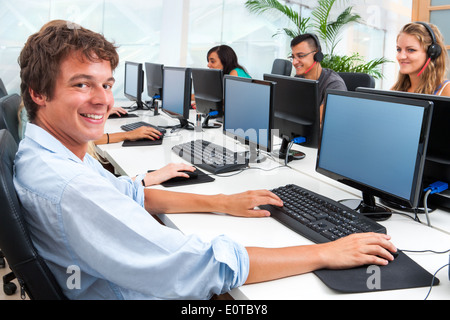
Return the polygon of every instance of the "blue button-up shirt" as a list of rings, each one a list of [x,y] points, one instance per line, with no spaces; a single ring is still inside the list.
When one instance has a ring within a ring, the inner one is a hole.
[[[160,225],[144,208],[144,190],[139,179],[133,181],[127,177],[116,177],[104,169],[99,162],[87,154],[82,161],[46,131],[36,125],[28,124],[25,139],[21,141],[15,161],[14,185],[25,210],[25,219],[29,226],[33,242],[41,256],[45,259],[67,297],[73,299],[206,299],[215,293],[222,293],[243,284],[248,276],[249,261],[246,249],[225,236],[220,236],[206,243],[195,236],[184,235],[179,231]]]

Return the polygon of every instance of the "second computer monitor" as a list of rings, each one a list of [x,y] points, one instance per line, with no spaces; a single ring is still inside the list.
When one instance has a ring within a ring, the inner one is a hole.
[[[163,89],[162,110],[167,114],[172,117],[179,119],[181,128],[194,129],[188,124],[191,96],[191,68],[167,67],[165,65],[163,76]]]
[[[280,150],[280,157],[284,157],[287,145],[290,141],[298,137],[304,137],[305,141],[302,145],[313,148],[317,148],[319,140],[320,121],[319,112],[318,81],[279,75],[265,74],[264,79],[270,81],[275,82],[274,91],[274,117],[273,124],[274,132],[279,131],[279,135],[283,139],[282,146]]]
[[[155,99],[162,99],[163,79],[163,66],[164,65],[160,64],[145,62],[145,71],[147,83],[147,93],[150,98]]]
[[[216,124],[212,125],[208,124],[208,120],[211,118],[218,118],[223,116],[223,71],[218,69],[193,68],[192,73],[193,87],[195,96],[196,108],[197,112],[202,114],[206,117],[203,123],[203,128],[217,127],[221,126]]]
[[[134,109],[143,109],[143,103],[142,98],[144,79],[144,74],[142,64],[133,62],[125,61],[125,72],[124,91],[124,95],[129,99],[136,102],[137,107]]]
[[[249,79],[226,75],[224,78],[224,118],[223,129],[225,134],[234,138],[250,146],[250,162],[258,162],[264,159],[258,151],[262,150],[270,152],[272,147],[272,139],[271,135],[272,123],[272,110],[273,84],[272,82],[253,79]]]

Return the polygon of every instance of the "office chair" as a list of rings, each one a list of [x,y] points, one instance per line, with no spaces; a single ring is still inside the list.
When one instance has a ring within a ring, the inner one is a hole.
[[[18,112],[20,105],[21,101],[21,97],[17,94],[11,94],[0,98],[0,129],[7,129],[11,134],[15,140],[18,145],[20,140],[19,135],[19,123]]]
[[[17,111],[16,112],[16,117],[11,119],[11,121],[5,119],[10,118],[5,114],[9,114],[8,110],[3,111],[3,103],[10,103],[13,105],[16,103],[13,101],[17,99],[14,97],[10,99],[4,97],[8,95],[4,84],[3,83],[2,79],[0,79],[0,129],[4,129],[13,130],[13,132],[17,132],[17,139],[19,138],[18,133],[19,133],[18,128],[18,122]],[[15,285],[16,284],[12,283],[12,282],[4,287],[5,292],[12,293],[16,290]],[[6,266],[5,257],[0,249],[0,268],[5,268]],[[15,120],[17,123],[17,130],[14,129],[14,122]],[[6,124],[12,121],[11,125]],[[11,129],[12,124],[13,128]]]
[[[5,86],[2,80],[1,79],[0,77],[0,98],[7,95],[7,91]]]
[[[3,276],[4,284],[8,285],[10,281],[16,276],[21,287],[31,300],[59,300],[66,299],[54,277],[44,260],[38,254],[31,240],[26,222],[24,221],[22,207],[18,199],[13,182],[13,167],[15,155],[17,151],[17,145],[12,136],[7,130],[3,129],[0,132],[0,246],[13,273]]]
[[[271,74],[275,74],[280,75],[290,76],[292,71],[292,64],[289,60],[281,59],[275,59],[273,63]]]
[[[373,77],[368,74],[364,73],[339,72],[338,71],[339,76],[343,79],[347,87],[348,92],[349,91],[354,91],[358,87],[362,87],[375,88],[375,81]]]

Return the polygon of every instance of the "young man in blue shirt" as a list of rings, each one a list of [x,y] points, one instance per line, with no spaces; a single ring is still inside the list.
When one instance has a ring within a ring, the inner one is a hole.
[[[106,119],[113,105],[112,87],[114,83],[113,70],[117,67],[118,57],[115,47],[100,35],[71,23],[54,22],[29,38],[19,58],[21,69],[21,91],[30,121],[16,157],[14,183],[25,212],[25,218],[30,228],[33,243],[52,271],[67,297],[72,299],[208,299],[214,294],[221,294],[245,283],[260,282],[323,268],[343,268],[366,264],[386,264],[393,258],[389,251],[396,252],[387,235],[373,234],[354,235],[331,243],[278,249],[246,248],[223,235],[205,243],[195,236],[187,236],[178,231],[159,224],[149,213],[204,212],[223,212],[231,215],[252,217],[267,216],[267,211],[253,209],[262,204],[282,205],[280,199],[267,190],[253,191],[232,195],[198,195],[143,188],[141,181],[145,174],[134,180],[127,177],[117,178],[104,169],[98,162],[86,153],[88,142],[101,137]],[[80,287],[69,287],[67,270],[71,265],[80,269]]]

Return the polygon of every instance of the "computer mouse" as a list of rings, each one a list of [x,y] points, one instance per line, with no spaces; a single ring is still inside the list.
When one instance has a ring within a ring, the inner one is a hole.
[[[156,129],[164,135],[167,131],[165,128],[157,127],[154,128]]]
[[[396,252],[390,252],[391,254],[394,258],[395,259],[398,257],[399,253],[398,249]]]
[[[186,174],[190,177],[188,178],[180,176],[179,176],[172,178],[169,180],[167,181],[174,182],[178,182],[185,181],[190,179],[194,179],[198,178],[198,173],[197,168],[194,172],[184,170],[178,171]]]
[[[196,169],[193,171],[194,172],[185,170],[179,171],[188,175],[189,175],[189,178],[184,178],[187,179],[194,179],[198,178],[198,170]],[[183,178],[182,176],[181,178]]]

